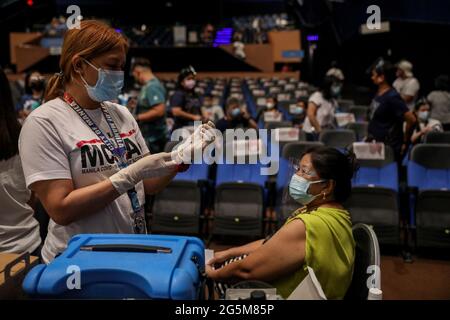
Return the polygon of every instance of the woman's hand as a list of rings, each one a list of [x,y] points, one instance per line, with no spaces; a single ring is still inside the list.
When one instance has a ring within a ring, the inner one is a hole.
[[[218,265],[223,264],[223,263],[231,258],[235,257],[235,255],[229,250],[223,250],[225,251],[216,252],[214,253],[214,257],[208,261],[207,260],[207,265],[213,266],[217,264]]]
[[[214,270],[212,266],[207,264],[205,268],[205,272],[206,272],[208,278],[210,278],[214,280],[216,280],[217,276],[217,272],[219,271],[215,270]]]

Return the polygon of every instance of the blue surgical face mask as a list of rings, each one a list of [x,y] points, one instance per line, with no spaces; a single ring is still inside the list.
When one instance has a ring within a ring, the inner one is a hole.
[[[331,88],[331,92],[332,96],[336,97],[340,95],[342,87],[340,86],[342,85],[332,85]]]
[[[318,195],[312,195],[307,192],[311,184],[319,183],[327,180],[309,181],[302,177],[296,174],[294,174],[291,179],[289,186],[289,193],[292,198],[296,201],[304,205],[306,205],[313,201]]]
[[[94,86],[90,86],[86,81],[80,74],[82,80],[86,88],[88,94],[91,99],[98,102],[108,101],[116,99],[120,93],[122,89],[124,82],[124,71],[120,71],[106,70],[96,67],[92,64],[89,61],[85,60],[88,64],[98,72],[98,78],[96,83]]]
[[[420,111],[419,113],[418,111],[418,116],[421,121],[426,122],[428,120],[429,116],[429,112],[427,111]]]
[[[236,118],[237,117],[241,114],[241,112],[240,108],[236,108],[232,110],[231,113],[232,117]]]
[[[303,114],[304,110],[302,107],[298,106],[296,106],[293,111],[294,114],[299,115]]]

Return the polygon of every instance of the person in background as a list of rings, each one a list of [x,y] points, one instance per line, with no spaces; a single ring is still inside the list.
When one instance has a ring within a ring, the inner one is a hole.
[[[396,74],[397,78],[392,85],[395,88],[407,105],[410,111],[413,111],[420,87],[419,81],[414,77],[412,72],[413,66],[410,62],[406,60],[401,60],[397,65],[397,70]]]
[[[333,76],[339,80],[343,82],[345,78],[343,73],[341,69],[338,66],[337,61],[333,60],[331,63],[330,69],[327,71],[326,76]]]
[[[342,85],[342,82],[334,76],[325,76],[321,88],[310,96],[308,101],[307,114],[303,127],[308,140],[316,140],[323,129],[334,128],[334,121],[335,123],[334,115],[337,105],[336,97],[339,96]]]
[[[214,38],[215,29],[213,25],[209,23],[203,27],[203,29],[201,35],[201,39],[202,43],[206,46],[210,46],[213,44]]]
[[[202,121],[200,101],[194,89],[196,84],[195,78],[197,73],[191,65],[189,67],[182,69],[178,77],[177,84],[177,88],[170,100],[170,108],[175,121],[173,130],[187,126],[194,126],[193,121]]]
[[[443,131],[442,124],[437,120],[430,117],[430,105],[426,98],[422,98],[417,101],[415,106],[414,113],[417,118],[417,121],[414,127],[413,133],[411,137],[411,143],[415,144],[423,142],[426,134],[432,131],[441,132]]]
[[[268,114],[275,117],[276,119],[278,116],[281,121],[283,118],[283,114],[279,111],[278,106],[278,101],[276,97],[277,96],[271,96],[267,98],[265,107],[260,109],[257,114],[256,119],[258,123],[262,118],[263,122],[265,119],[265,115]]]
[[[224,112],[221,106],[213,104],[213,98],[211,94],[205,94],[203,98],[203,103],[201,109],[202,114],[203,118],[204,118],[211,121],[216,122],[224,117]]]
[[[31,112],[39,107],[42,103],[46,84],[45,79],[39,71],[34,71],[27,74],[25,80],[25,94],[21,98],[19,102],[16,107],[16,109],[19,119],[23,121]]]
[[[245,46],[245,45],[242,41],[243,36],[241,32],[237,31],[233,36],[233,43],[234,55],[238,58],[244,60],[246,59]]]
[[[267,240],[261,239],[242,246],[216,252],[211,260],[207,261],[206,272],[209,277],[217,282],[230,283],[249,280],[265,281],[271,284],[283,298],[287,299],[308,274],[307,267],[312,268],[327,299],[343,299],[351,282],[355,256],[355,241],[353,237],[350,214],[342,204],[351,196],[351,181],[358,164],[353,153],[344,154],[332,147],[316,147],[308,150],[302,155],[298,155],[298,161],[289,185],[289,195],[299,203],[299,209],[295,210],[281,228]]]
[[[306,117],[307,109],[307,99],[303,98],[299,98],[295,107],[291,112],[292,116],[292,121],[295,127],[302,129]]]
[[[136,58],[133,63],[131,68],[133,76],[136,82],[142,86],[137,101],[136,109],[134,115],[146,143],[152,154],[162,152],[167,141],[166,114],[166,91],[161,83],[152,72],[149,59],[144,58]]]
[[[436,78],[434,83],[435,89],[434,91],[430,92],[426,99],[430,102],[431,111],[431,118],[439,121],[442,123],[450,123],[450,83],[448,75],[441,75]]]
[[[18,141],[21,128],[16,116],[9,84],[5,74],[0,67],[0,204],[0,253],[4,252],[21,254],[27,252],[35,256],[40,256],[40,249],[41,241],[38,221],[34,217],[34,211],[30,205],[33,197],[32,192],[26,188],[25,180],[18,148]]]
[[[408,149],[408,146],[411,140],[411,135],[413,126],[416,122],[416,118],[412,111],[409,110],[401,96],[391,85],[395,78],[395,67],[388,61],[379,59],[371,69],[371,78],[373,82],[378,88],[377,92],[372,102],[370,109],[370,116],[367,141],[378,141],[390,146],[393,150],[396,159],[399,164]],[[403,131],[403,123],[406,122],[405,135]]]
[[[216,122],[216,128],[222,132],[228,129],[235,129],[240,128],[247,129],[249,128],[258,129],[258,126],[255,120],[251,118],[247,111],[241,107],[239,100],[235,98],[228,98],[226,105],[226,112],[225,117]]]

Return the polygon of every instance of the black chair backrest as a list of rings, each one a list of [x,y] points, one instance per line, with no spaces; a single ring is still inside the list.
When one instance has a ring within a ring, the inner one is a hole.
[[[414,147],[411,152],[411,160],[417,163],[430,169],[450,169],[450,144],[435,144],[427,143],[425,144],[419,144]]]
[[[358,300],[367,300],[369,291],[368,282],[368,278],[374,275],[380,279],[380,252],[378,240],[376,235],[372,228],[365,224],[359,223],[353,226],[353,235],[355,242],[355,257],[353,275],[350,286],[346,294],[345,299]]]
[[[432,131],[425,135],[425,139],[424,142],[427,143],[437,143],[450,144],[450,132],[440,132]]]
[[[325,130],[321,132],[319,137],[319,141],[330,147],[343,148],[349,147],[352,143],[356,141],[356,135],[353,130],[345,129],[339,130]]]
[[[296,158],[297,159],[308,149],[312,147],[316,147],[323,146],[323,143],[319,142],[301,141],[297,142],[290,142],[285,145],[284,146],[282,152],[282,157],[286,159],[292,158]]]
[[[283,121],[279,122],[267,122],[265,125],[266,129],[271,130],[271,129],[282,128],[291,128],[293,125],[291,121]]]

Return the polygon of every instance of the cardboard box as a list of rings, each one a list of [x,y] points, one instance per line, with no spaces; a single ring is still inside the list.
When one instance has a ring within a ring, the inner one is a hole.
[[[30,269],[37,265],[39,261],[37,257],[31,256],[27,253],[22,254],[6,253],[0,253],[0,300],[7,299],[24,299],[25,295],[22,289],[22,283],[25,276]]]

